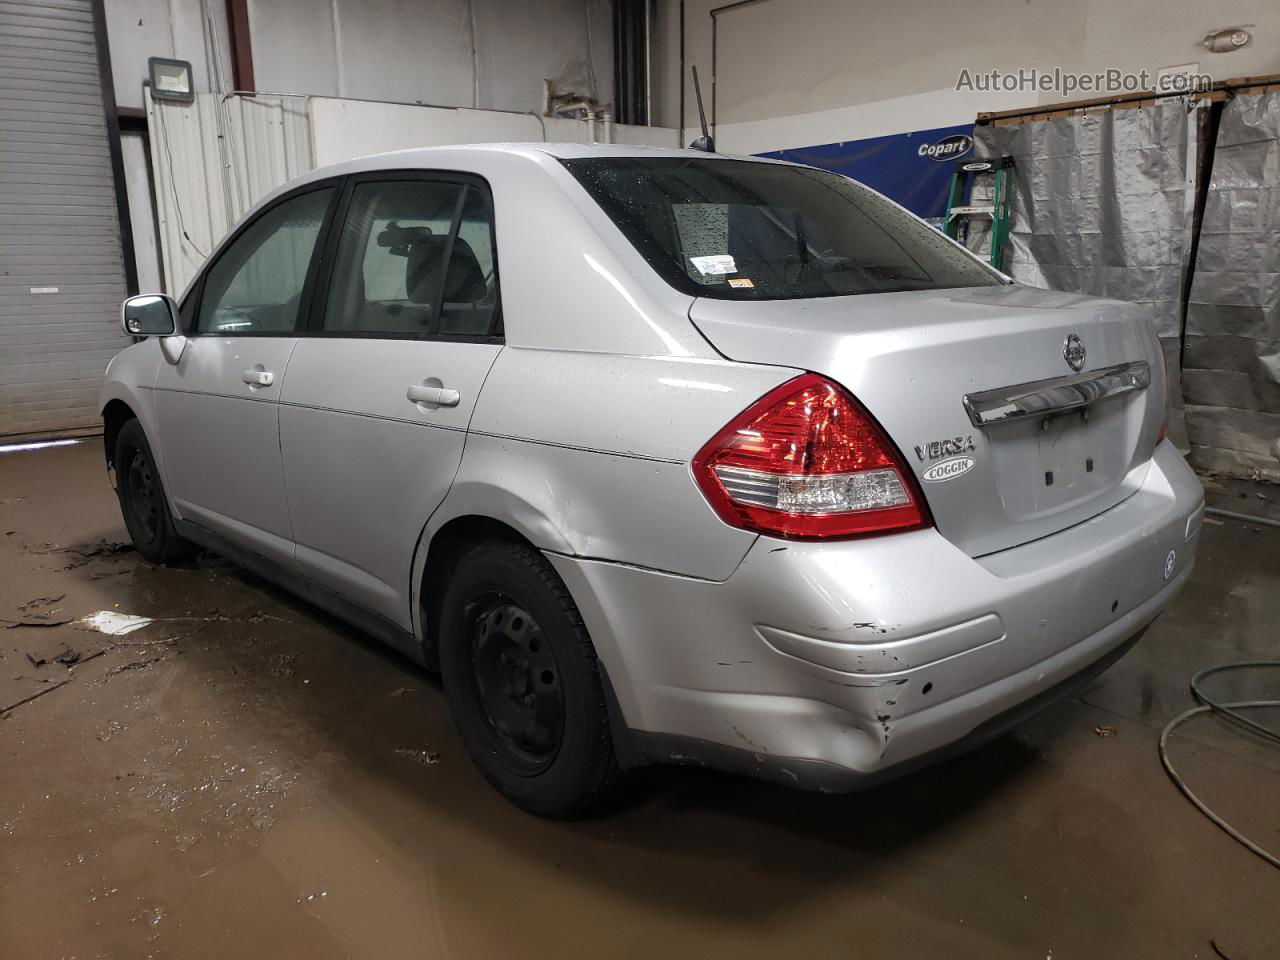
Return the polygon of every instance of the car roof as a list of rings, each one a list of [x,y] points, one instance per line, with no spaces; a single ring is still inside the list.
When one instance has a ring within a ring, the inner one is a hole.
[[[292,179],[264,196],[249,213],[255,212],[273,202],[279,197],[301,187],[338,176],[402,169],[430,169],[443,163],[449,166],[491,158],[495,153],[535,160],[544,164],[551,160],[593,158],[673,158],[691,160],[719,159],[746,162],[794,165],[774,158],[731,155],[694,150],[637,145],[530,141],[447,145],[411,148],[356,157],[315,168]]]
[[[465,144],[418,147],[372,154],[337,163],[323,169],[339,168],[357,163],[364,169],[375,169],[384,166],[377,161],[386,160],[385,166],[432,166],[435,157],[448,153],[454,160],[469,153],[477,155],[500,153],[522,156],[541,155],[558,159],[607,158],[645,158],[728,159],[767,163],[780,163],[785,162],[770,158],[713,153],[685,148],[672,148],[643,145],[530,141]]]
[[[558,142],[521,144],[517,146],[529,149],[536,149],[560,159],[571,159],[595,157],[640,158],[666,157],[695,159],[765,159],[752,157],[732,156],[725,154],[715,154],[687,148],[673,148],[643,145]]]

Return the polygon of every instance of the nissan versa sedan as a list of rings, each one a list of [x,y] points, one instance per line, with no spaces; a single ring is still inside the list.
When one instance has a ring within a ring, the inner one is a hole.
[[[126,300],[122,324],[138,341],[110,363],[102,398],[107,463],[133,543],[150,562],[178,562],[199,545],[235,560],[437,669],[462,741],[483,776],[516,804],[542,815],[568,815],[595,800],[629,767],[655,762],[704,765],[819,790],[850,790],[990,737],[1103,671],[1131,646],[1190,576],[1203,507],[1202,488],[1166,436],[1166,372],[1148,314],[1132,304],[1019,286],[883,196],[839,175],[802,166],[689,151],[537,143],[420,149],[355,160],[311,172],[268,196],[216,250],[178,303],[161,294]]]

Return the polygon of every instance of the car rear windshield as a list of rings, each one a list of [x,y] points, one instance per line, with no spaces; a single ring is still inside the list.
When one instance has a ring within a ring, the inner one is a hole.
[[[998,276],[937,232],[878,194],[842,176],[813,168],[729,159],[664,157],[660,158],[593,158],[564,160],[565,165],[652,266],[669,284],[692,296],[750,300],[769,300],[996,285]]]

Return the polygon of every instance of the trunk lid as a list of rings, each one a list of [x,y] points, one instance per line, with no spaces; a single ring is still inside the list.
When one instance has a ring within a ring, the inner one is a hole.
[[[881,422],[919,481],[939,532],[959,548],[976,557],[1037,539],[1084,521],[1124,500],[1143,483],[1164,412],[1164,373],[1158,345],[1146,310],[1136,305],[1014,285],[962,289],[751,302],[698,298],[690,310],[690,319],[717,350],[731,360],[793,367],[820,373],[842,384]],[[966,396],[1031,382],[1075,376],[1063,352],[1068,338],[1076,335],[1085,349],[1083,374],[1125,363],[1146,363],[1151,383],[1074,410],[975,425],[965,407]]]

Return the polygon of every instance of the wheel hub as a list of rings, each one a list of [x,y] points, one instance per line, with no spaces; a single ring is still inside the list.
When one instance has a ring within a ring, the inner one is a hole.
[[[153,469],[148,459],[141,450],[134,450],[129,462],[126,480],[127,501],[132,515],[145,537],[149,540],[156,536],[159,506]]]
[[[507,598],[498,596],[477,605],[473,623],[474,676],[479,700],[491,730],[508,749],[516,766],[531,774],[545,768],[554,760],[562,739],[564,726],[564,704],[558,668],[550,646],[539,624],[523,609]]]

